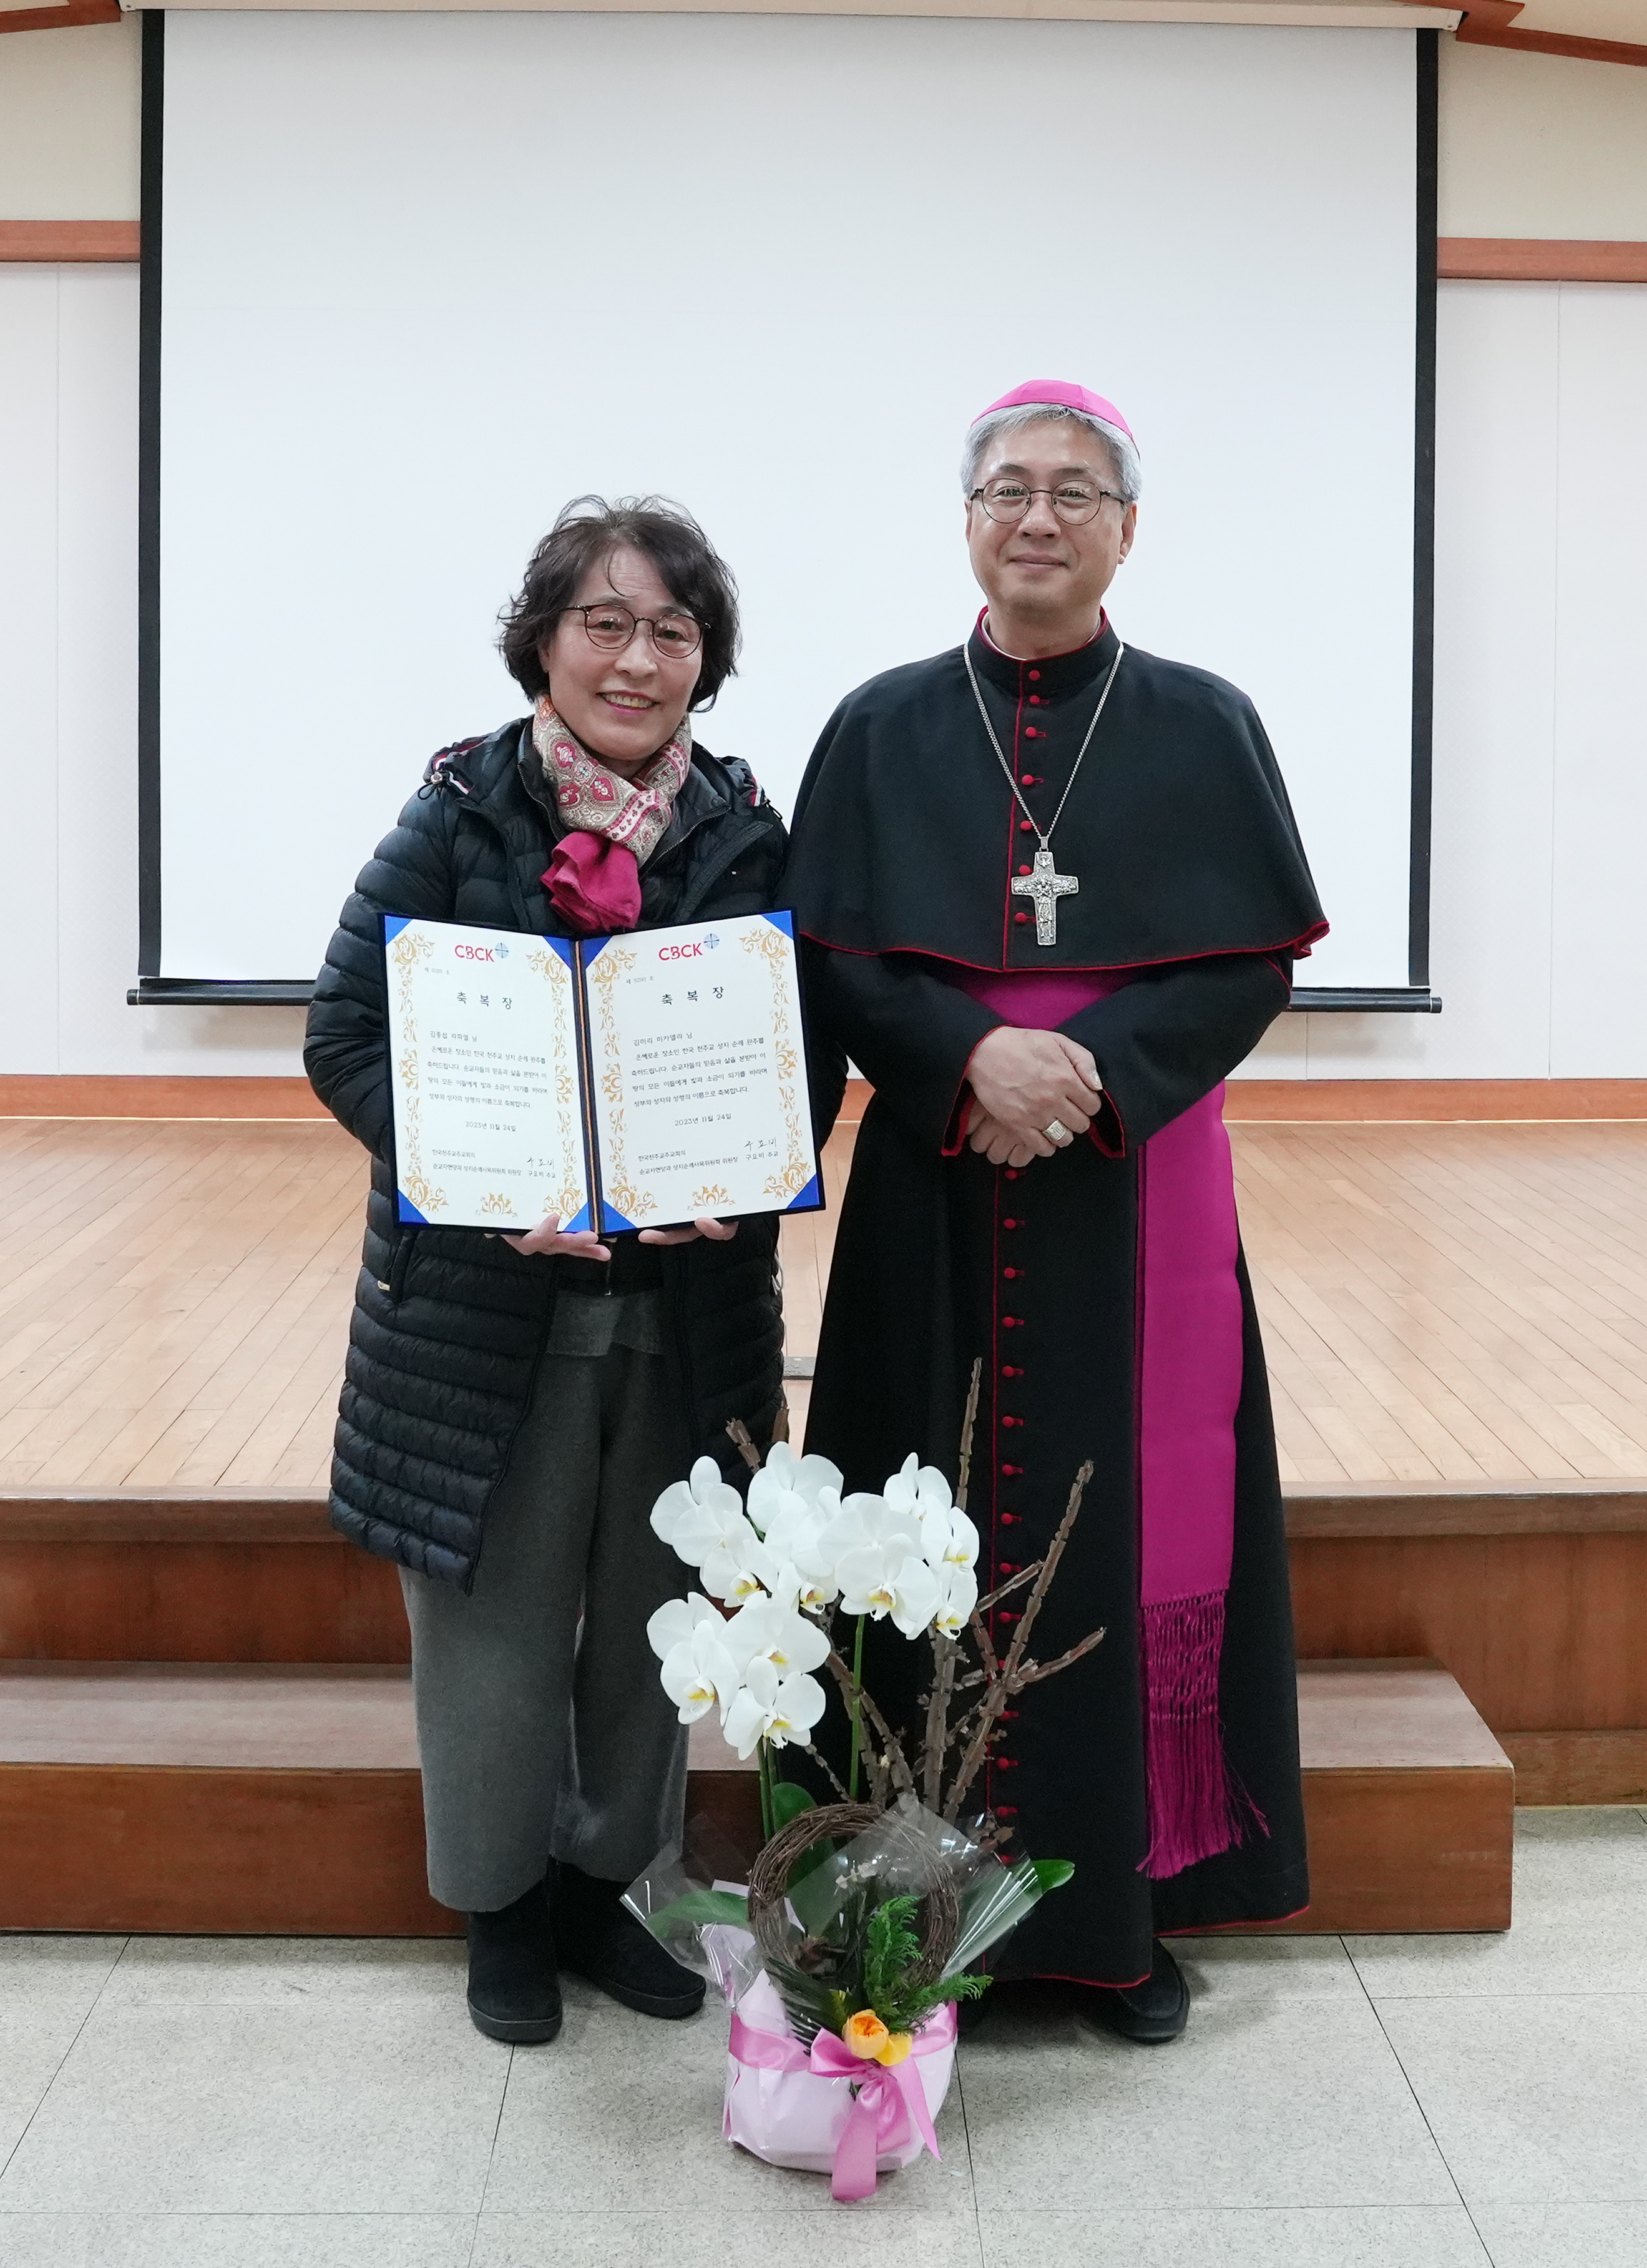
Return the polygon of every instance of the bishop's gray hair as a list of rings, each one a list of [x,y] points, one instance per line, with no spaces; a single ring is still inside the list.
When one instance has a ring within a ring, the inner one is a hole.
[[[1128,506],[1137,503],[1142,494],[1141,462],[1135,443],[1120,428],[1083,411],[1055,403],[1026,403],[1002,409],[984,417],[970,429],[963,453],[960,479],[964,495],[969,498],[977,484],[977,473],[988,448],[1001,436],[1041,421],[1068,419],[1104,441],[1111,458],[1116,485]]]

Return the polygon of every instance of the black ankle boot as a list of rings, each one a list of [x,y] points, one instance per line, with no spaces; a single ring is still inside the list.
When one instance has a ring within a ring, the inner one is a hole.
[[[1093,1988],[1086,1997],[1092,2012],[1112,2031],[1137,2043],[1164,2043],[1180,2036],[1187,2026],[1189,2003],[1187,1986],[1171,1951],[1158,1939],[1153,1942],[1153,1962],[1151,1977],[1129,1988]]]
[[[554,1904],[555,1926],[564,1967],[583,1976],[631,2010],[665,2019],[680,2019],[696,2014],[705,1997],[705,1982],[678,1964],[639,1920],[621,1903],[626,1884],[596,1879],[562,1861],[555,1869]]]
[[[467,2007],[474,2025],[490,2038],[511,2043],[537,2043],[553,2040],[561,2029],[562,2015],[555,1940],[549,1916],[547,1885],[541,1881],[510,1905],[496,1911],[471,1913],[466,1917],[468,1957]]]

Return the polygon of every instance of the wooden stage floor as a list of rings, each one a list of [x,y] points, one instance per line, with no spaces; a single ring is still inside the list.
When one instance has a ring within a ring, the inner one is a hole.
[[[1593,1121],[1551,1123],[1249,1124],[1233,1127],[1244,1228],[1271,1366],[1283,1477],[1290,1484],[1647,1479],[1647,1123]],[[314,1487],[324,1484],[358,1246],[364,1161],[329,1121],[60,1120],[0,1119],[0,1489],[28,1491]],[[784,1231],[790,1353],[812,1352],[833,1228],[827,1213]],[[853,1130],[842,1128],[827,1161],[831,1202],[839,1198]]]

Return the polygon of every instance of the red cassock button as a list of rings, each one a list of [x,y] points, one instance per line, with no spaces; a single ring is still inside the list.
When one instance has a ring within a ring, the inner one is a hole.
[[[1027,674],[1032,681],[1039,681],[1040,674],[1038,669],[1032,669]]]
[[[1014,1818],[1018,1815],[1018,1808],[1011,1805],[996,1805],[994,1808],[996,1816],[1003,1819]]]
[[[1008,1265],[1003,1271],[1004,1277],[1009,1280],[1014,1279],[1020,1271]]]
[[[1018,1762],[1015,1758],[998,1755],[994,1759],[995,1768],[1004,1771],[1016,1769]]]
[[[1019,1169],[1006,1168],[1004,1177],[1010,1181],[1015,1181],[1018,1176]]]
[[[1024,1375],[1022,1367],[1005,1364],[1002,1368],[1002,1375],[1007,1377],[1015,1377]]]
[[[999,1516],[1003,1524],[1019,1524],[1021,1516],[1015,1513],[1002,1512]]]
[[[1020,864],[1018,869],[1019,876],[1026,876],[1032,873],[1033,870],[1032,865]]]
[[[1025,732],[1025,738],[1031,738],[1044,737],[1045,735],[1033,727],[1026,725]]]
[[[1036,695],[1031,695],[1029,699],[1032,705],[1040,705],[1041,697]]]
[[[1001,1226],[1007,1230],[1016,1229],[1020,1224],[1014,1217],[1004,1217],[1002,1221]]]
[[[1015,922],[1019,924],[1026,924],[1030,917],[1027,913],[1021,911],[1015,914]]]
[[[1009,1462],[1004,1462],[1001,1467],[1001,1472],[1004,1476],[1021,1476],[1023,1469]]]
[[[1018,823],[1018,831],[1032,833],[1035,831],[1032,821],[1026,820],[1021,820]]]
[[[1034,776],[1026,772],[1021,776],[1021,784],[1029,785],[1035,784]]]

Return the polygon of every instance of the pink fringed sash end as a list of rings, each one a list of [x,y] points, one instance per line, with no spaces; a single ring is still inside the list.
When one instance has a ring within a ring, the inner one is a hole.
[[[1250,1824],[1268,1835],[1267,1822],[1230,1774],[1224,1749],[1218,1697],[1219,1669],[1224,1627],[1224,1594],[1221,1592],[1143,1605],[1141,1621],[1142,1666],[1145,1711],[1145,1751],[1150,1846],[1139,1870],[1155,1880],[1165,1879],[1242,1841]]]

